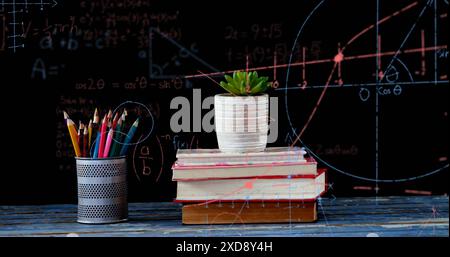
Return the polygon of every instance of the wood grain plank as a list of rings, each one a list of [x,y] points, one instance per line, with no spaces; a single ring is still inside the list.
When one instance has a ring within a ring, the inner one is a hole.
[[[182,226],[181,221],[181,205],[169,202],[161,203],[129,203],[129,210],[130,221],[125,223],[102,225],[86,225],[76,223],[76,205],[42,205],[0,206],[0,236],[66,236],[70,233],[74,233],[79,236],[225,236],[365,236],[369,233],[375,233],[381,236],[449,236],[448,225],[448,204],[449,200],[447,196],[407,196],[409,197],[347,198],[329,199],[325,198],[321,199],[318,214],[319,219],[316,223],[306,224],[270,224],[196,225]],[[250,207],[254,205],[259,203],[250,203]]]

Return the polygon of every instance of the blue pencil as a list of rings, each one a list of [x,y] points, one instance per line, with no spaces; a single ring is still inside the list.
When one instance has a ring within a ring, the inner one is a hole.
[[[130,129],[124,140],[122,148],[119,156],[123,156],[127,154],[126,153],[128,149],[129,144],[135,133],[139,122],[139,117],[133,124]]]
[[[97,135],[96,140],[93,156],[93,158],[98,158],[98,151],[100,143],[100,134],[102,133],[98,132]]]

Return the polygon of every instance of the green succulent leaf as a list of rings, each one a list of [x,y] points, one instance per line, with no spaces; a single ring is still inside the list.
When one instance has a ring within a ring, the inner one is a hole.
[[[232,91],[232,90],[229,85],[229,84],[223,81],[222,81],[219,83],[221,87],[225,89],[227,92],[234,94]]]
[[[246,85],[245,80],[241,80],[240,83],[240,95],[246,95]]]
[[[228,75],[226,75],[224,76],[227,82],[230,83],[235,79]]]
[[[262,81],[261,81],[253,88],[252,89],[250,93],[253,94],[257,94],[266,90],[267,88],[267,83],[265,83]]]
[[[234,91],[236,95],[240,95],[240,85],[239,81],[234,80],[228,83],[232,89],[233,91],[233,93]]]
[[[245,80],[245,76],[244,72],[237,72],[237,78],[238,76],[239,80],[243,81],[241,80]]]
[[[225,81],[220,82],[220,86],[230,93],[234,95],[241,95],[241,96],[258,94],[262,93],[267,90],[270,86],[268,80],[270,79],[267,77],[259,77],[257,71],[249,72],[242,71],[234,72],[232,76],[228,75],[224,75]]]

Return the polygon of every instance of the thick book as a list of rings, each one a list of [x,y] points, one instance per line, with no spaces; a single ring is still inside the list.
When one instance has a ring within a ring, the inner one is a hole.
[[[176,154],[177,160],[177,164],[181,166],[191,166],[214,165],[227,165],[250,164],[263,164],[291,162],[306,162],[304,156],[306,153],[301,147],[268,147],[265,151],[261,152],[241,153],[223,153],[218,149],[179,149]]]
[[[240,202],[232,203],[228,202],[220,203],[216,202],[212,203],[187,204],[182,207],[182,224],[239,224],[262,223],[289,223],[312,222],[317,221],[317,213],[316,200],[309,202]]]
[[[251,164],[229,165],[221,164],[213,165],[191,166],[187,166],[179,165],[179,163],[175,163],[172,168],[173,172],[173,180],[179,181],[184,180],[202,180],[215,179],[238,178],[273,176],[287,176],[310,175],[314,176],[317,175],[317,164],[315,160],[309,157],[307,160],[299,162],[288,162],[264,164]]]
[[[203,180],[181,181],[177,181],[177,194],[176,201],[181,202],[217,200],[225,201],[271,200],[279,201],[302,200],[308,200],[315,199],[326,191],[326,173],[323,168],[318,175],[302,176],[286,176],[258,177],[239,179],[223,179]]]

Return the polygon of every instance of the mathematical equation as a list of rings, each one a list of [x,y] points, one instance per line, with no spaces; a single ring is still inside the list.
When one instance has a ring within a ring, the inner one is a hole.
[[[122,1],[118,0],[100,1],[80,1],[78,6],[71,7],[77,10],[77,15],[58,16],[46,15],[32,15],[28,13],[29,9],[39,4],[54,7],[56,2],[49,0],[37,2],[30,1],[5,3],[1,2],[0,7],[9,9],[0,13],[0,52],[10,48],[24,47],[19,39],[35,43],[43,50],[52,50],[59,49],[71,51],[76,51],[82,49],[94,49],[101,50],[133,45],[136,49],[147,49],[149,42],[149,29],[152,25],[171,38],[182,39],[181,29],[178,24],[179,10],[156,12],[148,1]]]
[[[240,62],[244,62],[248,55],[253,65],[258,65],[270,63],[275,61],[278,63],[287,63],[291,54],[291,45],[285,42],[277,42],[275,43],[270,43],[267,45],[252,45],[252,46],[244,44],[240,46],[228,47],[225,51],[226,60],[230,63]],[[322,42],[318,40],[313,40],[306,47],[298,44],[293,49],[292,55],[296,58],[312,60],[317,60],[321,58],[321,46]]]
[[[334,157],[339,157],[348,156],[346,157],[358,156],[360,150],[357,144],[340,143],[336,144],[332,144],[312,143],[313,144],[308,144],[308,148],[313,152],[319,156]],[[284,138],[284,144],[291,145],[294,141],[298,132],[296,129],[295,132],[288,132]]]
[[[198,139],[194,136],[185,136],[169,134],[164,134],[160,135],[157,135],[149,140],[139,144],[134,147],[133,156],[133,169],[137,179],[141,182],[144,180],[150,180],[157,183],[159,181],[164,170],[170,169],[170,165],[175,161],[174,157],[177,149],[196,148],[198,147]]]
[[[110,47],[114,48],[133,41],[138,49],[148,48],[149,32],[150,26],[157,27],[162,31],[172,38],[182,39],[181,30],[177,24],[179,17],[179,11],[155,12],[150,2],[144,1],[126,1],[114,0],[104,1],[97,0],[93,1],[80,1],[81,14],[78,18],[78,22],[80,30],[77,36],[85,41],[98,47]]]
[[[253,40],[276,39],[280,39],[283,35],[282,23],[261,24],[256,23],[249,26],[249,29],[244,29],[236,28],[235,26],[229,25],[225,27],[224,38],[226,40],[249,40],[249,39]]]
[[[185,84],[184,80],[180,78],[176,78],[165,80],[156,80],[150,79],[146,76],[136,76],[133,80],[127,81],[110,81],[104,78],[89,78],[82,80],[76,81],[74,84],[74,89],[78,90],[87,91],[91,91],[111,89],[138,90],[155,89],[166,90],[171,89],[175,90],[179,90],[183,88]]]
[[[56,77],[61,76],[66,67],[64,63],[58,62],[51,62],[44,58],[36,58],[32,64],[32,66],[30,74],[30,78],[33,80],[47,80],[47,79]]]
[[[25,46],[24,40],[27,32],[24,26],[24,16],[29,13],[33,13],[38,9],[42,13],[45,7],[53,8],[59,3],[55,0],[23,1],[8,1],[2,0],[0,3],[0,12],[2,13],[0,17],[1,21],[0,26],[0,30],[2,31],[0,39],[0,51],[4,51],[6,49],[12,49],[14,54],[18,48],[24,48]]]

